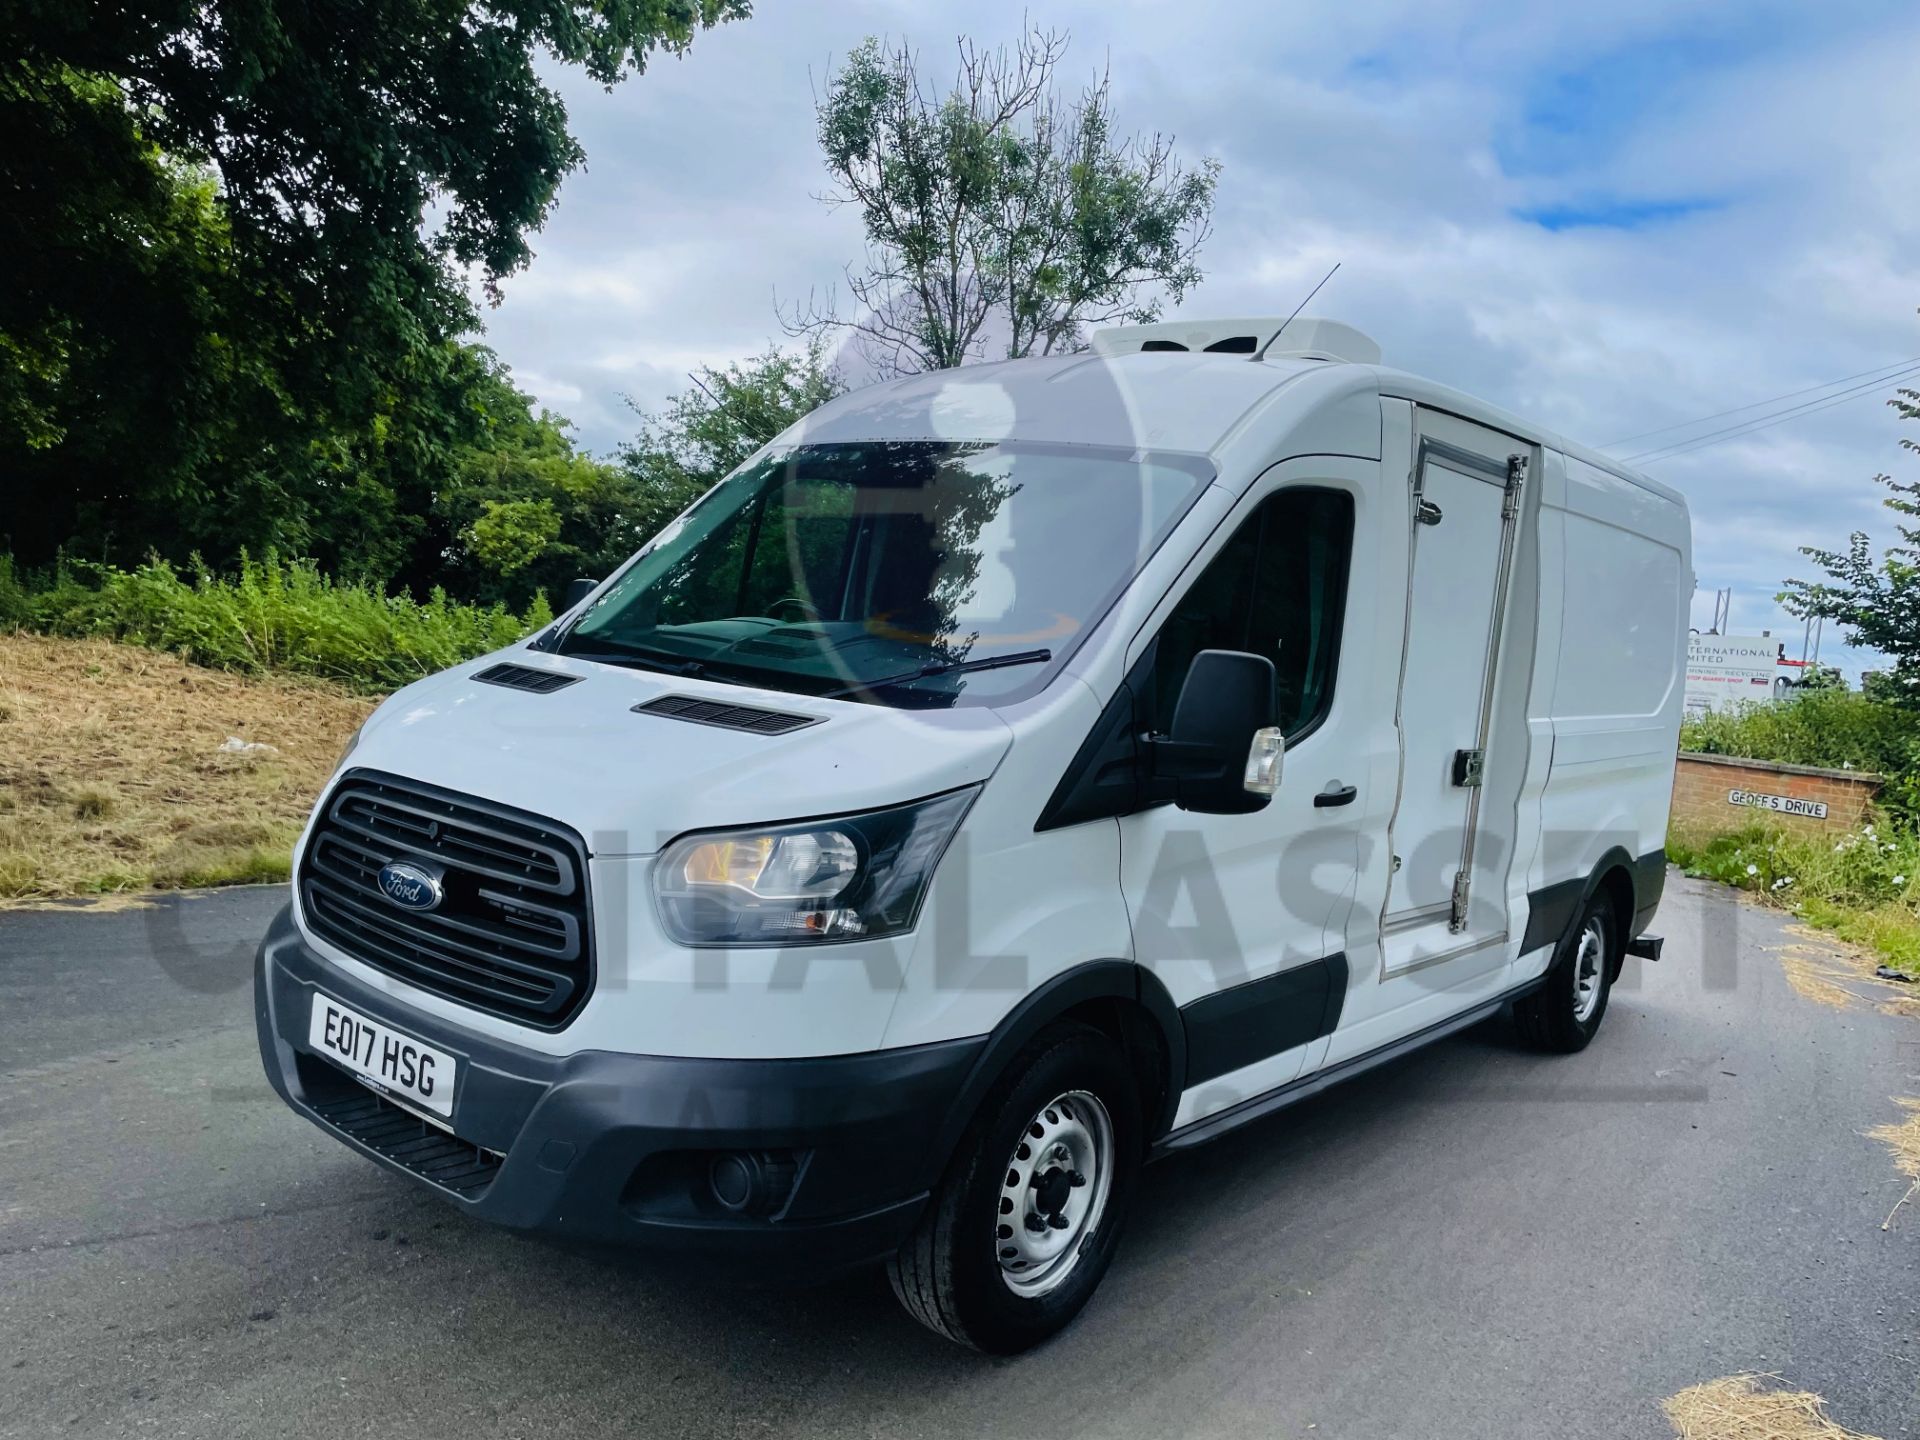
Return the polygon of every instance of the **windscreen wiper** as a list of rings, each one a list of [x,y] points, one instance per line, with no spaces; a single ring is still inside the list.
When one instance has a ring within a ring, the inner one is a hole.
[[[914,669],[855,683],[825,692],[818,698],[839,698],[859,692],[893,687],[940,675],[964,673],[1047,662],[1052,659],[1052,650],[1043,648],[959,661],[931,660]]]
[[[561,652],[571,657],[621,667],[742,686],[753,686],[779,690],[787,687],[768,683],[791,680],[791,672],[746,664],[723,658],[687,656],[655,647],[630,646],[619,651],[568,650]]]
[[[673,675],[720,679],[724,677],[707,676],[705,663],[697,658],[676,656],[667,651],[650,651],[644,654],[631,651],[570,651],[562,652],[571,658],[619,667]]]

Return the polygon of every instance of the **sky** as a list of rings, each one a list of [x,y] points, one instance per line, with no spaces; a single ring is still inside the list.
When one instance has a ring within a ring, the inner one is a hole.
[[[1920,8],[1875,0],[1722,4],[1619,0],[1602,7],[1502,0],[1263,5],[1244,3],[998,5],[757,0],[754,17],[699,36],[691,51],[607,92],[576,73],[550,68],[589,159],[565,184],[528,269],[508,280],[484,336],[527,391],[575,423],[581,443],[604,455],[638,428],[636,413],[690,387],[689,369],[744,358],[784,339],[775,308],[826,291],[862,250],[857,216],[819,201],[829,186],[813,134],[814,100],[836,60],[870,34],[911,41],[942,75],[963,32],[984,45],[1014,40],[1025,19],[1072,35],[1058,78],[1074,88],[1107,66],[1121,127],[1172,134],[1182,158],[1223,164],[1202,283],[1168,318],[1286,313],[1337,260],[1342,268],[1307,312],[1355,324],[1379,341],[1387,364],[1429,375],[1619,456],[1737,424],[1759,410],[1617,446],[1613,442],[1920,355],[1920,84]],[[1888,386],[1840,404],[1644,466],[1688,496],[1694,519],[1697,626],[1711,621],[1714,591],[1731,587],[1734,633],[1773,632],[1798,656],[1804,629],[1773,601],[1784,578],[1817,576],[1799,546],[1843,547],[1851,530],[1891,536],[1876,474],[1920,475],[1900,441],[1920,430],[1887,408]],[[1874,661],[1827,634],[1820,654],[1852,674]]]

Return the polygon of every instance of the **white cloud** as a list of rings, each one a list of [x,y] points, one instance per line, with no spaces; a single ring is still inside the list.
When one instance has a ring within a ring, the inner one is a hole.
[[[579,404],[585,397],[585,392],[577,385],[551,378],[539,372],[523,368],[516,372],[515,379],[520,388],[530,393],[541,406],[563,412],[566,407]]]
[[[1920,156],[1911,147],[1920,97],[1909,76],[1920,16],[1880,0],[1817,8],[1774,0],[1738,8],[1628,0],[1607,7],[1399,0],[1374,6],[1255,6],[1193,0],[1174,11],[1145,3],[1057,4],[1038,19],[1073,30],[1067,80],[1108,62],[1123,123],[1177,133],[1182,153],[1225,161],[1206,282],[1181,309],[1184,315],[1283,312],[1338,258],[1343,269],[1312,309],[1357,323],[1381,341],[1389,362],[1426,372],[1589,442],[1603,442],[1920,353]],[[962,29],[989,43],[1014,36],[1020,6],[866,3],[806,10],[767,2],[751,20],[700,36],[690,53],[606,94],[573,73],[560,79],[590,167],[569,179],[530,272],[506,282],[507,302],[488,316],[489,343],[603,451],[636,428],[622,394],[650,407],[684,386],[687,369],[751,354],[781,336],[772,303],[829,287],[861,249],[857,217],[815,201],[826,185],[813,138],[812,98],[829,63],[871,33],[909,34],[938,74]],[[1687,493],[1695,509],[1701,593],[1732,584],[1738,627],[1800,631],[1771,601],[1785,576],[1810,574],[1799,544],[1841,545],[1855,525],[1887,535],[1870,477],[1911,464],[1896,449],[1903,427],[1881,404],[1868,398],[1653,466]],[[1520,216],[1534,208],[1674,201],[1709,207],[1644,227],[1547,229]]]

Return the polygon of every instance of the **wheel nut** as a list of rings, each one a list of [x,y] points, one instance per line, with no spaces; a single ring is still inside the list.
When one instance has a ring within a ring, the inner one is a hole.
[[[1048,1222],[1041,1216],[1035,1213],[1031,1213],[1026,1216],[1024,1221],[1025,1227],[1029,1232],[1037,1234],[1045,1230]]]
[[[1073,1188],[1083,1188],[1087,1183],[1086,1177],[1080,1172],[1075,1171],[1070,1174],[1069,1180],[1070,1184]]]
[[[1070,1223],[1064,1215],[1056,1214],[1048,1218],[1047,1224],[1057,1230],[1063,1230],[1068,1228]]]

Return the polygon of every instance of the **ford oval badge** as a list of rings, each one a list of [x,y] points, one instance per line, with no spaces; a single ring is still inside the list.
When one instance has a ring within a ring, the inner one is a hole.
[[[402,908],[419,911],[432,911],[440,905],[444,897],[444,889],[438,877],[420,865],[405,861],[394,861],[382,866],[377,875],[377,883],[381,891],[390,902]]]

